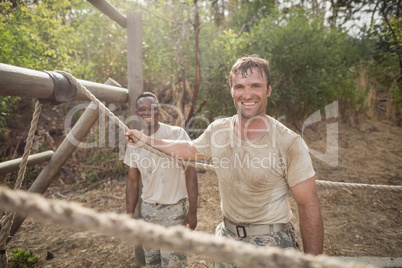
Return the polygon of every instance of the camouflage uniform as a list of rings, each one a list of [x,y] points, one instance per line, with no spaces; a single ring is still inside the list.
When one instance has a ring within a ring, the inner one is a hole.
[[[161,225],[167,227],[173,226],[180,225],[184,223],[185,216],[187,213],[186,203],[186,199],[181,199],[178,203],[165,205],[165,204],[152,203],[142,202],[141,213],[142,217],[145,221]],[[186,256],[184,253],[176,252],[172,252],[156,249],[144,248],[144,252],[146,264],[147,267],[154,268],[162,268],[172,267],[177,268],[186,267]]]
[[[222,221],[216,228],[215,234],[218,236],[225,237],[259,246],[276,246],[282,248],[294,248],[300,250],[296,233],[292,223],[289,222],[284,230],[277,232],[264,235],[252,235],[242,238],[225,227]],[[233,264],[225,263],[215,263],[215,268],[236,268],[239,267]],[[241,224],[246,227],[252,225]]]

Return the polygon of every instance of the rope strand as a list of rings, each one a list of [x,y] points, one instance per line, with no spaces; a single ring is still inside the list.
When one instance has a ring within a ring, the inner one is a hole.
[[[29,155],[30,155],[33,142],[38,124],[40,114],[42,106],[39,100],[36,103],[34,112],[27,138],[27,139],[19,169],[18,174],[15,185],[14,190],[20,189],[21,188],[25,173]],[[2,220],[0,231],[0,252],[4,252],[4,254],[0,254],[1,261],[6,268],[8,264],[7,255],[5,251],[8,238],[9,238],[12,225],[14,218],[14,212],[11,211],[6,213]]]
[[[315,257],[311,255],[307,255],[292,249],[282,249],[274,247],[260,247],[245,243],[196,231],[192,231],[182,226],[177,226],[169,228],[139,220],[134,220],[125,214],[107,213],[98,213],[91,209],[83,207],[77,203],[58,200],[48,200],[38,194],[29,193],[20,190],[14,191],[10,190],[5,187],[0,187],[0,207],[10,211],[16,211],[25,216],[29,215],[42,222],[57,224],[74,228],[78,230],[90,230],[113,236],[123,240],[153,248],[159,248],[171,251],[177,251],[210,257],[217,261],[232,261],[241,267],[260,268],[266,267],[289,268],[296,268],[300,267],[309,268],[371,268],[372,266],[364,264],[343,262],[334,258],[322,255]]]

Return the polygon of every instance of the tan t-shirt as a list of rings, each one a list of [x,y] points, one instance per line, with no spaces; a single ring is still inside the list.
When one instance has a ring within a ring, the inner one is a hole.
[[[288,192],[291,187],[312,177],[315,173],[307,147],[301,137],[273,118],[269,117],[270,125],[265,133],[253,141],[243,141],[234,133],[234,125],[237,115],[230,118],[225,118],[214,121],[205,131],[202,135],[195,140],[194,144],[198,151],[210,157],[214,165],[218,177],[222,212],[225,217],[237,223],[265,224],[272,223],[286,223],[290,221],[292,214],[287,197]]]
[[[177,162],[173,162],[166,158],[158,156],[141,147],[139,148],[128,144],[125,156],[124,163],[129,166],[134,168],[138,168],[141,174],[143,186],[141,198],[146,202],[151,203],[174,204],[187,196],[187,192],[184,168]],[[160,127],[152,136],[158,139],[183,140],[191,140],[183,128],[160,123]]]

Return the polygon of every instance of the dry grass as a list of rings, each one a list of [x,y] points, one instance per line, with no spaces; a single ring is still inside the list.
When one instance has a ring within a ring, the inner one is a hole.
[[[401,215],[402,193],[371,190],[354,190],[338,188],[325,189],[318,188],[325,228],[324,253],[331,256],[369,256],[402,257],[402,232]],[[366,121],[353,128],[345,124],[339,124],[339,166],[332,167],[313,158],[314,165],[317,172],[317,179],[324,180],[393,185],[401,185],[402,155],[402,147],[399,128],[387,122]],[[8,246],[8,255],[15,248],[22,247],[39,255],[41,267],[134,267],[134,246],[111,237],[87,232],[75,232],[65,227],[44,225],[28,218]],[[100,211],[109,211],[124,213],[124,199],[125,185],[123,180],[119,181],[108,177],[95,189],[88,191],[66,191],[66,189],[74,189],[72,185],[54,184],[46,193],[46,197],[72,200]],[[211,172],[198,173],[199,185],[198,231],[213,234],[216,226],[221,220],[219,192],[215,174]],[[326,130],[325,122],[305,132],[305,140],[310,147],[325,153]],[[195,256],[188,256],[188,267],[212,267],[212,260]],[[290,198],[295,217],[294,221],[297,227],[297,212],[295,202]],[[48,251],[55,255],[52,260],[45,260]],[[118,198],[109,198],[110,195]]]

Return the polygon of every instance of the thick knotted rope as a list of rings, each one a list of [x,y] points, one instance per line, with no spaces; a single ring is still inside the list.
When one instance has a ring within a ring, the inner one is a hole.
[[[27,138],[26,143],[19,170],[14,189],[20,189],[23,181],[28,161],[28,158],[30,154],[38,123],[42,105],[38,100],[36,103],[34,112]],[[10,232],[14,217],[14,212],[10,211],[6,213],[1,222],[0,229],[0,258],[2,263],[7,267],[7,254],[5,254],[6,245],[10,234]]]
[[[66,72],[62,71],[56,71],[67,77],[72,84],[80,91],[99,107],[101,111],[105,112],[115,123],[117,125],[125,132],[130,129],[116,116],[101,102],[84,86],[74,77],[70,74]],[[358,189],[368,188],[372,188],[378,190],[386,190],[398,192],[402,191],[402,186],[382,185],[356,184],[358,183],[331,182],[327,181],[317,180],[316,183],[325,187],[340,187]],[[209,165],[204,163],[189,161],[181,160],[174,157],[158,150],[153,147],[146,144],[139,140],[135,137],[131,136],[132,139],[145,149],[161,157],[169,158],[172,161],[177,162],[184,166],[192,166],[204,170],[214,171],[215,169],[213,165]]]
[[[258,247],[253,245],[187,229],[183,225],[169,228],[139,220],[134,220],[125,214],[107,213],[98,213],[91,209],[83,207],[77,203],[58,200],[48,200],[39,195],[18,190],[13,191],[5,187],[0,187],[0,208],[10,211],[15,211],[24,216],[29,215],[42,222],[65,225],[81,231],[90,230],[113,236],[123,240],[153,248],[157,248],[194,254],[212,258],[216,261],[231,261],[242,267],[259,267],[296,268],[302,267],[307,268],[370,268],[374,266],[353,262],[344,262],[334,258],[322,255],[318,256],[306,255],[292,249],[286,250],[274,247]]]

